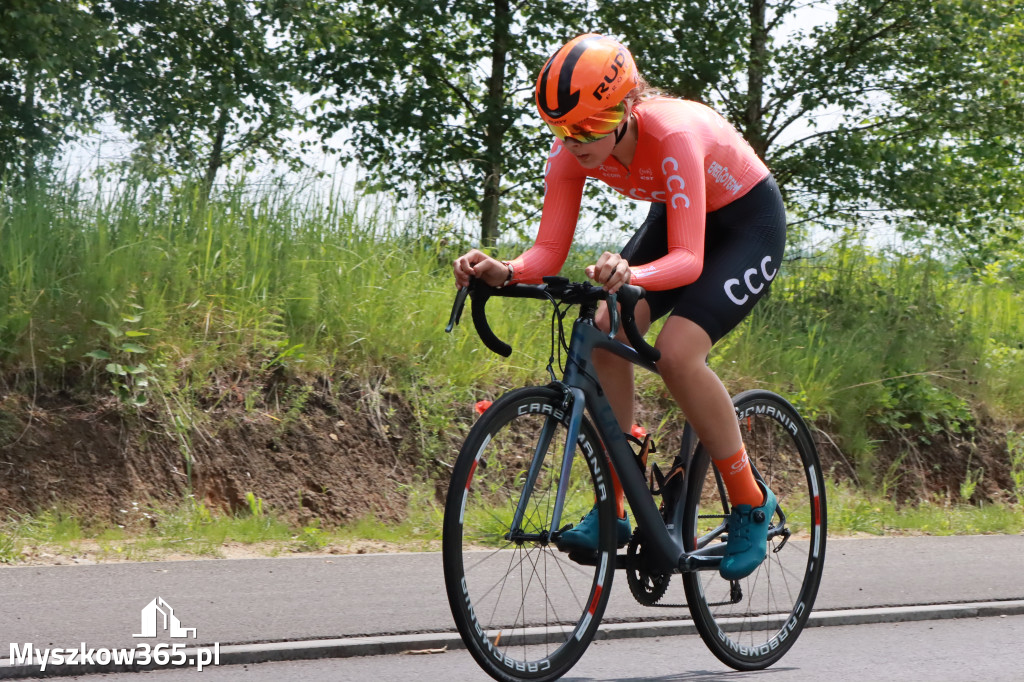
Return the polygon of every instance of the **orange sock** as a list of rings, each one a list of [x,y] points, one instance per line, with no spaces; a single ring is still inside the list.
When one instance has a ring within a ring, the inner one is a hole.
[[[745,447],[741,447],[741,449],[725,460],[713,460],[714,464],[723,477],[732,506],[746,504],[752,507],[758,507],[764,504],[765,498],[752,473]]]

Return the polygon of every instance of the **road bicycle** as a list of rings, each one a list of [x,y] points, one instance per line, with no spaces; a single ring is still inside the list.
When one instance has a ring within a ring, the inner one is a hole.
[[[548,364],[551,383],[509,391],[489,406],[471,429],[453,467],[443,520],[443,563],[448,600],[462,640],[479,665],[497,681],[554,680],[571,670],[596,634],[608,600],[615,570],[624,570],[633,596],[643,605],[658,605],[674,574],[680,574],[689,611],[702,640],[723,663],[738,670],[764,669],[779,660],[794,643],[810,615],[822,574],[826,539],[826,505],[824,481],[812,435],[794,407],[782,397],[764,390],[749,390],[732,399],[755,476],[776,492],[780,504],[770,523],[768,556],[749,578],[728,581],[717,572],[728,540],[729,503],[723,482],[689,425],[684,426],[680,450],[667,474],[645,460],[647,446],[621,431],[594,370],[590,353],[599,347],[656,374],[659,354],[638,332],[632,310],[645,291],[627,284],[614,295],[590,284],[549,276],[542,284],[493,288],[474,280],[457,294],[447,332],[459,322],[467,296],[471,298],[474,327],[487,348],[507,358],[512,349],[493,333],[484,308],[492,296],[540,299],[552,303],[552,352]],[[593,554],[558,550],[559,537],[597,504],[600,546]],[[616,535],[612,472],[619,476],[636,528],[622,553]],[[600,300],[607,300],[612,331],[603,333],[593,322]],[[566,343],[563,318],[577,304],[580,311]],[[615,340],[620,325],[631,344]]]

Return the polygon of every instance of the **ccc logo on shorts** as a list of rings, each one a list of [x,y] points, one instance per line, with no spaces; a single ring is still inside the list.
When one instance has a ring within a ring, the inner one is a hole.
[[[724,284],[725,293],[734,304],[741,306],[748,302],[750,295],[758,295],[768,283],[772,281],[778,272],[778,268],[772,268],[772,256],[767,256],[760,262],[760,271],[756,268],[749,268],[743,274],[742,279],[734,278],[727,280]]]

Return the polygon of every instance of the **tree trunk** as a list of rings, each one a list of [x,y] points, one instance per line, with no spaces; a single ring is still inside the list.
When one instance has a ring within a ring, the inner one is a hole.
[[[483,199],[481,205],[481,243],[486,246],[493,246],[499,237],[500,189],[503,162],[503,139],[505,130],[504,101],[507,56],[509,48],[511,14],[508,0],[494,0],[494,31],[492,43],[492,61],[487,98],[483,114],[485,124],[484,129],[484,172]]]
[[[745,115],[745,136],[759,157],[764,160],[767,147],[763,118],[763,102],[765,74],[768,67],[767,58],[766,0],[750,0],[749,10],[750,24],[750,51],[747,72],[748,79],[747,100]]]
[[[228,112],[227,108],[222,108],[217,121],[213,145],[201,188],[201,198],[204,203],[209,199],[216,176],[223,163],[223,150],[228,120]]]
[[[35,68],[31,67],[26,74],[25,85],[25,98],[22,112],[24,141],[23,162],[23,177],[25,186],[32,186],[35,181],[36,167],[35,163],[40,134],[35,99],[37,72]]]

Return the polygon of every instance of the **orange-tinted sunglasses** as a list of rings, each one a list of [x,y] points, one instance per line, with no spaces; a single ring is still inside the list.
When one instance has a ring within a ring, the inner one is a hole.
[[[571,139],[580,143],[588,143],[603,139],[615,131],[625,116],[626,109],[624,102],[572,125],[562,126],[547,124],[552,133],[561,140]]]

